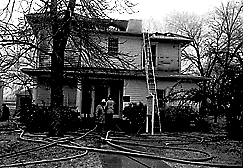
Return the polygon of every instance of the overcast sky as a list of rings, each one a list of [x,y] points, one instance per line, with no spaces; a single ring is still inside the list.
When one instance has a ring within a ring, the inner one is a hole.
[[[165,27],[165,19],[168,15],[174,11],[194,13],[201,15],[201,14],[205,14],[211,11],[216,7],[220,7],[221,3],[227,4],[226,3],[230,0],[129,0],[137,4],[134,8],[134,10],[138,12],[131,14],[126,14],[128,13],[120,14],[112,14],[111,17],[117,19],[122,19],[126,20],[131,19],[142,19],[143,21],[143,29],[146,30],[162,32],[167,31]]]
[[[141,19],[152,18],[159,19],[163,17],[167,14],[174,11],[183,11],[194,12],[198,14],[203,14],[211,10],[216,6],[220,6],[221,2],[225,3],[229,1],[227,0],[129,0],[136,3],[138,3],[134,9],[139,12],[130,15],[128,14],[122,14],[112,15],[115,17],[121,19],[131,19],[129,18],[136,19]]]
[[[226,3],[230,0],[129,0],[132,2],[137,4],[134,8],[135,13],[133,14],[129,14],[125,13],[121,14],[113,14],[109,16],[113,17],[111,18],[124,20],[133,19],[142,19],[143,21],[143,26],[145,26],[145,29],[150,29],[147,24],[151,24],[156,26],[155,27],[156,31],[164,31],[164,18],[174,11],[178,11],[182,12],[185,11],[189,12],[193,12],[197,14],[204,14],[212,10],[216,7],[220,7],[221,3]],[[10,0],[0,0],[0,8],[2,8],[6,5],[2,5],[9,1]],[[21,17],[17,15],[21,14],[15,14],[14,18]],[[240,0],[236,0],[234,1],[238,1]]]
[[[159,19],[169,13],[175,11],[183,11],[194,12],[200,14],[207,12],[208,10],[212,10],[215,6],[220,6],[221,2],[225,3],[230,0],[129,0],[132,2],[137,3],[137,4],[134,9],[137,12],[133,14],[114,14],[113,16],[118,19],[127,19],[131,18],[135,19],[139,19],[154,18]],[[3,8],[4,4],[5,4],[10,0],[0,0],[0,8]]]

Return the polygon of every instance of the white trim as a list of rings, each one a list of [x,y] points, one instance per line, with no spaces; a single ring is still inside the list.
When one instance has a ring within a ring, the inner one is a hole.
[[[180,75],[181,71],[181,46],[182,45],[178,44],[178,64],[179,72],[178,72]]]
[[[91,104],[91,108],[90,117],[93,117],[94,116],[93,112],[94,114],[95,106],[95,85],[92,85],[91,90],[91,97],[92,101]]]
[[[76,98],[76,102],[77,110],[80,114],[81,116],[82,102],[81,104],[82,100],[82,85],[81,81],[78,81],[77,85]]]

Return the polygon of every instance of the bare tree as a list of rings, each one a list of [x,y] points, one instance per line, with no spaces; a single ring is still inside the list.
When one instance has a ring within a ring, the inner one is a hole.
[[[207,19],[194,13],[182,12],[175,12],[166,17],[166,26],[167,30],[183,35],[187,36],[192,39],[192,42],[182,48],[181,61],[182,59],[182,73],[191,74],[200,76],[205,77],[210,77],[210,73],[208,73],[209,69],[215,65],[211,64],[209,66],[208,62],[211,61],[212,58],[209,59],[210,49],[210,43],[208,39],[208,28]],[[207,107],[207,90],[206,92],[207,85],[207,81],[203,81],[199,86],[199,88],[196,93],[195,90],[191,90],[192,93],[188,92],[188,91],[183,94],[179,94],[183,100],[182,102],[188,102],[184,99],[191,98],[194,93],[196,98],[197,104],[199,101],[201,105],[200,110],[201,114],[204,114]],[[172,95],[172,101],[175,94],[173,92],[170,96]],[[187,94],[191,96],[185,96],[184,94]]]
[[[51,88],[51,102],[53,121],[53,127],[50,131],[50,135],[55,136],[60,136],[63,134],[59,120],[60,120],[61,115],[59,111],[63,103],[63,84],[65,72],[64,61],[69,62],[71,55],[78,57],[78,62],[84,66],[91,67],[111,67],[109,68],[125,67],[131,65],[129,62],[132,58],[124,53],[113,55],[109,54],[104,50],[104,46],[100,45],[100,34],[109,32],[111,25],[111,18],[109,18],[108,13],[116,11],[121,12],[133,12],[131,8],[135,5],[127,0],[115,0],[111,1],[95,0],[36,0],[23,0],[19,2],[15,0],[9,0],[5,7],[1,11],[1,19],[0,23],[2,30],[0,37],[0,46],[6,49],[6,60],[3,62],[8,65],[4,67],[7,71],[10,65],[16,65],[17,62],[23,58],[27,58],[22,62],[28,62],[28,65],[35,66],[36,62],[34,55],[43,55],[50,58],[51,62],[51,80],[50,84]],[[16,10],[23,15],[20,19],[17,25],[12,24]],[[20,54],[15,51],[13,47],[20,47]],[[12,48],[11,54],[7,51]],[[11,63],[5,63],[8,59]],[[70,62],[71,66],[74,62]]]
[[[224,113],[226,116],[230,126],[231,123],[236,123],[242,114],[242,103],[240,103],[239,95],[237,94],[242,94],[242,88],[240,87],[241,83],[239,80],[242,75],[243,66],[242,62],[243,36],[243,1],[239,2],[230,1],[225,4],[221,4],[220,7],[215,9],[214,15],[211,15],[211,19],[209,23],[210,32],[211,50],[212,51],[210,57],[214,57],[214,65],[211,70],[212,81],[208,88],[208,92],[211,93],[211,98],[215,111],[219,113],[217,114]],[[233,109],[235,113],[231,113]]]
[[[202,100],[205,100],[203,104],[205,108],[209,107],[212,114],[217,116],[223,113],[232,114],[232,109],[236,107],[238,112],[227,118],[229,120],[238,118],[239,119],[242,114],[242,103],[234,103],[236,102],[240,102],[240,100],[236,101],[237,98],[239,98],[238,94],[242,93],[241,87],[237,86],[237,82],[242,75],[243,63],[242,65],[243,31],[243,1],[240,2],[230,1],[225,4],[222,3],[220,7],[215,9],[205,20],[193,14],[193,15],[186,13],[178,13],[168,18],[168,28],[173,31],[190,37],[194,40],[185,49],[182,55],[183,59],[187,64],[185,71],[205,77],[209,77],[212,79],[207,82],[203,82],[200,86],[198,95],[200,95]],[[207,102],[207,97],[211,101]]]
[[[169,15],[166,19],[166,24],[167,30],[183,35],[184,35],[192,39],[193,41],[189,44],[183,48],[182,55],[182,62],[183,68],[182,72],[191,73],[196,74],[202,76],[206,76],[205,67],[204,68],[205,63],[205,59],[207,58],[208,49],[207,44],[208,46],[207,37],[207,28],[206,21],[203,16],[200,16],[194,13],[182,12],[176,12]]]

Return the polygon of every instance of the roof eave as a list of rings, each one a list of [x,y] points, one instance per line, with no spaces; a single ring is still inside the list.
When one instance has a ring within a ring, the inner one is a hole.
[[[135,70],[115,69],[110,69],[102,68],[104,69],[96,68],[83,68],[79,70],[66,70],[65,73],[66,76],[88,77],[111,77],[115,78],[119,77],[128,78],[145,78],[146,76],[145,71],[143,70]],[[173,80],[179,80],[192,82],[197,83],[197,82],[206,81],[210,80],[210,78],[202,77],[198,76],[174,74],[174,75],[163,74],[161,75],[156,75],[157,80],[158,79]],[[21,71],[31,76],[41,76],[50,77],[51,75],[51,70],[47,69],[40,69],[23,68]]]

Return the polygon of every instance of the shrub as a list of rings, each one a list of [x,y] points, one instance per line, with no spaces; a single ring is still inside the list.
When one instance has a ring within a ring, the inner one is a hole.
[[[137,133],[141,127],[143,130],[143,126],[145,126],[146,112],[147,110],[146,105],[140,102],[139,103],[131,102],[133,103],[129,103],[129,105],[124,108],[123,113],[124,119],[125,117],[129,124],[130,125],[125,127],[129,129],[127,129],[126,132],[133,133]]]
[[[22,106],[18,111],[17,113],[20,118],[19,119],[20,123],[24,125],[26,131],[31,132],[46,132],[50,130],[50,129],[53,125],[51,113],[51,107],[47,106],[40,106],[32,104],[31,106],[27,106],[27,107]],[[61,108],[61,113],[60,111],[61,117],[61,121],[60,122],[63,129],[63,131],[72,131],[79,128],[80,125],[77,112],[73,109],[65,106]]]
[[[181,106],[179,107],[172,106],[162,109],[160,109],[161,120],[162,128],[163,131],[192,131],[190,130],[199,131],[208,131],[209,129],[209,125],[205,119],[201,116],[200,115],[193,107],[189,106]]]

